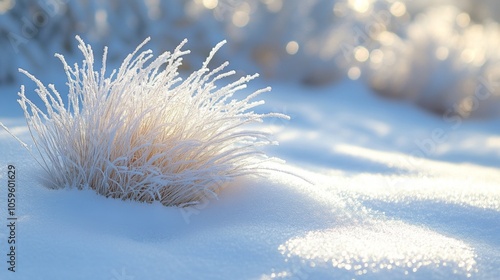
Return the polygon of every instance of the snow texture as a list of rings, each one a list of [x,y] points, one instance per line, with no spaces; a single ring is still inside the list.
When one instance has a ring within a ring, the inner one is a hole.
[[[291,116],[291,121],[273,117],[247,127],[268,133],[269,140],[281,144],[261,147],[267,155],[287,160],[286,165],[268,160],[258,167],[270,171],[263,177],[241,176],[225,183],[216,200],[202,197],[197,204],[184,207],[166,206],[157,201],[151,203],[107,198],[90,189],[67,188],[55,190],[44,187],[44,170],[8,132],[0,130],[0,279],[31,280],[101,279],[106,280],[174,279],[498,279],[500,274],[500,137],[498,73],[500,2],[493,0],[311,0],[127,1],[127,5],[118,5],[119,1],[16,1],[14,9],[0,16],[0,49],[0,121],[31,149],[36,148],[21,108],[16,105],[18,84],[26,84],[26,96],[42,109],[45,105],[33,92],[33,83],[15,70],[20,66],[44,81],[49,81],[64,93],[65,75],[51,53],[62,52],[70,65],[81,60],[73,37],[77,31],[94,46],[96,62],[101,58],[103,46],[110,45],[108,68],[118,68],[123,56],[146,36],[153,36],[148,46],[157,51],[174,48],[183,38],[190,38],[190,56],[183,56],[183,71],[192,72],[216,43],[227,37],[229,44],[212,58],[215,65],[229,57],[239,71],[235,76],[245,76],[247,71],[260,72],[268,79],[263,86],[258,79],[234,94],[241,101],[254,91],[272,84],[273,94],[266,95],[266,102],[252,109],[256,115],[278,112]],[[15,274],[7,270],[8,235],[7,220],[7,165],[16,166],[17,261]],[[46,15],[44,22],[29,22],[37,14]],[[18,34],[17,51],[8,38]],[[413,103],[433,112],[422,111]]]
[[[276,120],[264,123],[266,130],[273,132],[280,145],[267,147],[267,152],[289,161],[285,167],[276,163],[265,163],[271,168],[280,168],[308,179],[311,184],[282,172],[272,173],[266,178],[239,177],[221,192],[218,200],[204,200],[202,204],[181,208],[112,199],[97,195],[93,191],[70,189],[55,191],[43,187],[35,172],[39,167],[16,141],[3,130],[0,134],[0,173],[5,183],[6,164],[14,164],[18,172],[18,271],[14,274],[7,271],[4,264],[0,272],[0,279],[236,279],[495,279],[500,273],[500,178],[497,167],[500,143],[498,120],[470,122],[443,119],[425,113],[408,104],[382,100],[358,83],[343,81],[336,86],[314,90],[277,84],[260,110],[282,112],[292,116],[290,123]],[[23,119],[19,116],[0,120],[28,145],[34,145]],[[0,220],[5,221],[7,213],[5,205],[0,208]],[[5,201],[7,192],[1,191],[0,201]],[[5,240],[7,232],[1,229],[0,239]],[[443,132],[443,137],[433,137],[438,130]],[[2,242],[0,250],[6,251],[6,243]]]

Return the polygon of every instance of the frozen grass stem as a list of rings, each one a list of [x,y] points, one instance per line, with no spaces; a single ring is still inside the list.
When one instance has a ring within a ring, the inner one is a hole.
[[[68,82],[68,103],[64,103],[59,93],[51,83],[46,87],[36,78],[25,70],[19,70],[35,82],[38,88],[36,92],[44,105],[44,111],[25,96],[25,87],[21,87],[19,102],[24,112],[37,155],[23,143],[47,174],[50,188],[89,188],[107,197],[146,202],[158,201],[167,206],[175,205],[182,206],[195,204],[208,196],[215,196],[223,185],[238,176],[262,174],[267,169],[261,164],[269,159],[258,147],[273,144],[267,133],[247,128],[249,123],[262,122],[263,118],[272,117],[289,119],[286,115],[277,113],[259,114],[251,110],[264,101],[252,101],[262,93],[267,92],[270,88],[259,90],[240,100],[232,98],[234,93],[245,88],[247,83],[259,75],[245,76],[221,88],[216,87],[216,82],[233,75],[234,71],[224,72],[227,62],[211,71],[207,66],[224,42],[216,45],[200,68],[183,80],[179,76],[178,69],[182,62],[182,57],[190,52],[181,50],[186,43],[185,39],[172,53],[166,52],[155,58],[150,50],[141,51],[149,38],[137,47],[135,51],[127,56],[119,68],[106,77],[106,63],[107,51],[105,47],[100,71],[94,70],[94,56],[91,47],[77,37],[84,60],[81,66],[75,63],[73,67],[68,64],[63,55],[55,54],[62,61]]]

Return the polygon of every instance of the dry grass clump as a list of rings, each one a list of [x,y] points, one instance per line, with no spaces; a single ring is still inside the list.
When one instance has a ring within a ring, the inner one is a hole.
[[[125,58],[120,68],[106,78],[106,47],[104,53],[101,71],[94,70],[94,57],[91,47],[77,37],[84,60],[80,67],[77,63],[72,68],[59,53],[55,55],[62,61],[68,80],[68,103],[64,103],[54,85],[45,86],[27,71],[20,70],[38,85],[37,93],[43,102],[46,110],[42,110],[26,97],[23,86],[19,94],[21,106],[24,112],[34,143],[34,147],[39,154],[36,158],[48,175],[49,188],[89,188],[104,196],[146,202],[160,201],[164,205],[186,206],[196,203],[207,196],[215,195],[225,183],[236,177],[251,174],[260,174],[265,170],[260,164],[268,159],[258,148],[263,145],[273,144],[265,133],[247,128],[247,124],[258,122],[267,117],[289,118],[285,115],[275,113],[259,114],[250,110],[264,102],[252,100],[260,94],[271,89],[267,88],[254,92],[242,100],[232,99],[234,93],[246,87],[246,83],[259,75],[247,76],[220,88],[215,85],[217,81],[232,75],[234,71],[224,72],[227,62],[214,69],[209,69],[208,64],[216,52],[225,42],[219,43],[211,52],[201,68],[185,79],[179,78],[178,69],[182,62],[182,56],[190,52],[181,50],[186,39],[171,53],[166,52],[155,58],[150,50],[141,51],[147,39]]]

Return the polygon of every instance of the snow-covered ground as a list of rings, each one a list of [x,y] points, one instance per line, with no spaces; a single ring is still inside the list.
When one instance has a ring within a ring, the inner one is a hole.
[[[262,126],[273,133],[281,145],[267,148],[269,154],[286,160],[287,164],[271,166],[286,171],[271,173],[268,178],[245,178],[229,184],[217,200],[207,201],[195,208],[179,208],[108,199],[88,191],[45,189],[37,178],[40,167],[6,131],[0,131],[0,279],[236,279],[465,279],[494,279],[500,276],[500,120],[463,121],[457,116],[435,116],[408,104],[379,98],[359,83],[346,80],[335,85],[316,89],[276,83],[272,92],[264,95],[267,103],[261,110],[285,113],[292,117],[291,121],[269,121]],[[16,169],[16,273],[8,271],[7,167],[10,163]],[[0,120],[25,142],[32,143],[19,108],[12,94],[16,88],[1,88],[4,98],[0,108]]]

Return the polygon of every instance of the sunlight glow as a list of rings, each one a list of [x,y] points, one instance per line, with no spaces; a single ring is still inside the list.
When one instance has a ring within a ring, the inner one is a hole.
[[[471,49],[465,49],[461,54],[460,56],[461,60],[465,63],[469,63],[473,62],[474,59],[476,55],[476,51]]]
[[[387,31],[384,31],[379,34],[378,34],[377,38],[380,43],[385,46],[389,46],[394,44],[395,40],[396,42],[397,35],[391,32]]]
[[[406,6],[404,3],[397,1],[391,5],[390,10],[391,14],[395,16],[396,17],[400,17],[406,14]]]
[[[235,26],[239,27],[243,27],[247,25],[250,19],[249,13],[245,11],[237,11],[233,14],[232,18],[232,22]]]
[[[376,49],[372,51],[371,50],[370,59],[371,63],[378,64],[382,63],[384,58],[384,54],[380,49]]]
[[[297,53],[299,49],[299,44],[295,41],[291,41],[287,43],[286,48],[286,52],[291,55],[293,55]]]
[[[359,67],[351,67],[348,71],[347,76],[348,74],[349,79],[354,80],[355,80],[359,79],[361,75],[361,71]]]
[[[15,0],[0,0],[0,14],[6,13],[7,12],[14,7],[15,3]]]
[[[203,0],[203,6],[207,9],[215,9],[218,5],[218,0]]]
[[[354,52],[354,56],[357,61],[361,62],[365,62],[369,57],[369,50],[362,46],[359,46],[355,48]]]
[[[368,11],[370,9],[371,5],[371,1],[367,0],[349,0],[348,2],[352,9],[360,13],[364,13]]]

